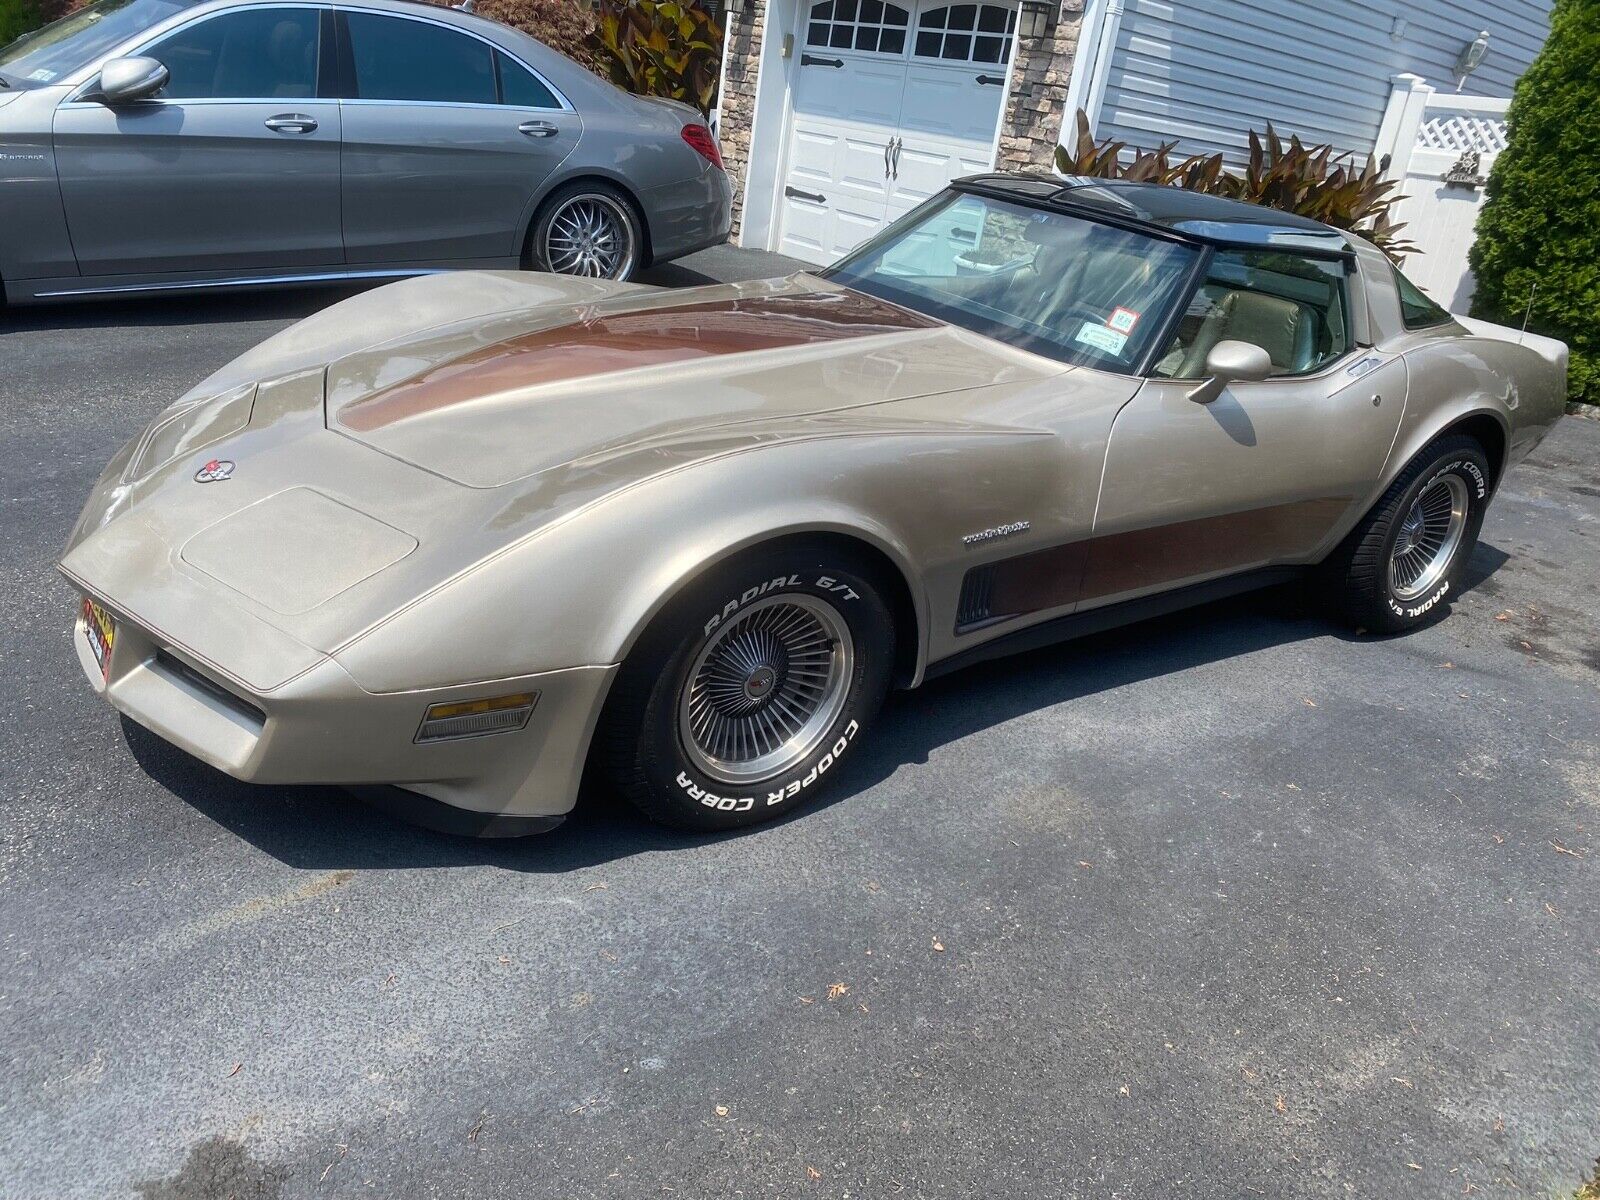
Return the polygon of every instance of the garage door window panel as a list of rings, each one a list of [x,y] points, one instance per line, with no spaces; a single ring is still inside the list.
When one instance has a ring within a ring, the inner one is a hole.
[[[886,0],[825,0],[811,7],[807,30],[807,46],[814,48],[841,49],[898,56],[903,54],[909,21],[909,11]]]
[[[315,8],[253,9],[221,15],[186,27],[142,51],[168,68],[169,80],[159,97],[163,99],[308,99],[317,97],[317,74],[320,55],[320,14]]]
[[[993,4],[956,4],[928,10],[919,15],[914,53],[916,57],[952,63],[1003,64],[1009,61],[1017,14],[1016,8]]]
[[[498,93],[491,47],[475,38],[420,21],[350,11],[347,16],[356,95],[359,99],[435,103],[496,104]]]

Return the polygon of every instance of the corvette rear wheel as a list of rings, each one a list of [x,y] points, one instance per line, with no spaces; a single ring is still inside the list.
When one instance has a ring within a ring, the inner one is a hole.
[[[1378,632],[1401,632],[1422,624],[1459,586],[1461,571],[1477,540],[1488,496],[1490,468],[1482,446],[1473,438],[1452,434],[1431,444],[1405,470],[1327,563],[1344,616],[1356,626]]]
[[[598,747],[610,780],[646,815],[664,824],[700,830],[727,830],[780,816],[817,796],[853,752],[887,692],[892,670],[894,637],[891,615],[870,570],[834,550],[801,548],[746,556],[676,600],[653,625],[622,668],[608,705]]]

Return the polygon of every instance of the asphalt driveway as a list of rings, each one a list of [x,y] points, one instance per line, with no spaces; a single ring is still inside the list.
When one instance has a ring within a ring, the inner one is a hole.
[[[1403,640],[1346,636],[1285,592],[1268,593],[955,675],[899,699],[827,802],[796,820],[717,840],[662,833],[599,793],[557,834],[512,844],[454,840],[397,825],[330,789],[258,789],[234,783],[119,720],[84,687],[68,638],[74,597],[51,566],[91,482],[112,450],[195,379],[332,296],[296,293],[0,313],[0,1198],[583,1197],[1142,1197],[1547,1196],[1574,1185],[1600,1143],[1600,421],[1570,419],[1500,488],[1465,590],[1442,621]],[[722,249],[661,271],[662,282],[774,273],[773,260]]]

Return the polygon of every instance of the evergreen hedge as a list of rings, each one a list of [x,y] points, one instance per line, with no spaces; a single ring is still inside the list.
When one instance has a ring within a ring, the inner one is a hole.
[[[1516,86],[1508,116],[1509,144],[1494,163],[1469,260],[1477,282],[1472,315],[1520,328],[1532,294],[1528,329],[1564,340],[1570,346],[1569,398],[1600,405],[1600,0],[1556,0],[1545,48]]]

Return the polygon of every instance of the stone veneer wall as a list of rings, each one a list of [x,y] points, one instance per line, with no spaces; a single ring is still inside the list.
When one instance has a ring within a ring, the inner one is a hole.
[[[1049,171],[1063,126],[1070,115],[1062,111],[1084,16],[1084,0],[1062,0],[1045,37],[1034,44],[1019,39],[1014,50],[1016,61],[1001,127],[996,166],[1000,170]],[[728,49],[719,128],[722,156],[735,186],[733,240],[737,240],[740,225],[768,0],[748,0],[745,13],[727,18]]]
[[[719,140],[725,166],[735,186],[733,224],[730,239],[736,242],[740,230],[762,46],[767,14],[767,0],[748,0],[745,13],[727,17],[726,36],[728,40],[724,86],[720,99]]]
[[[1031,43],[1019,38],[1016,44],[1011,89],[1002,121],[996,161],[997,170],[1049,172],[1053,164],[1054,153],[1064,127],[1069,127],[1073,116],[1062,111],[1084,17],[1084,0],[1063,0],[1044,39]]]

